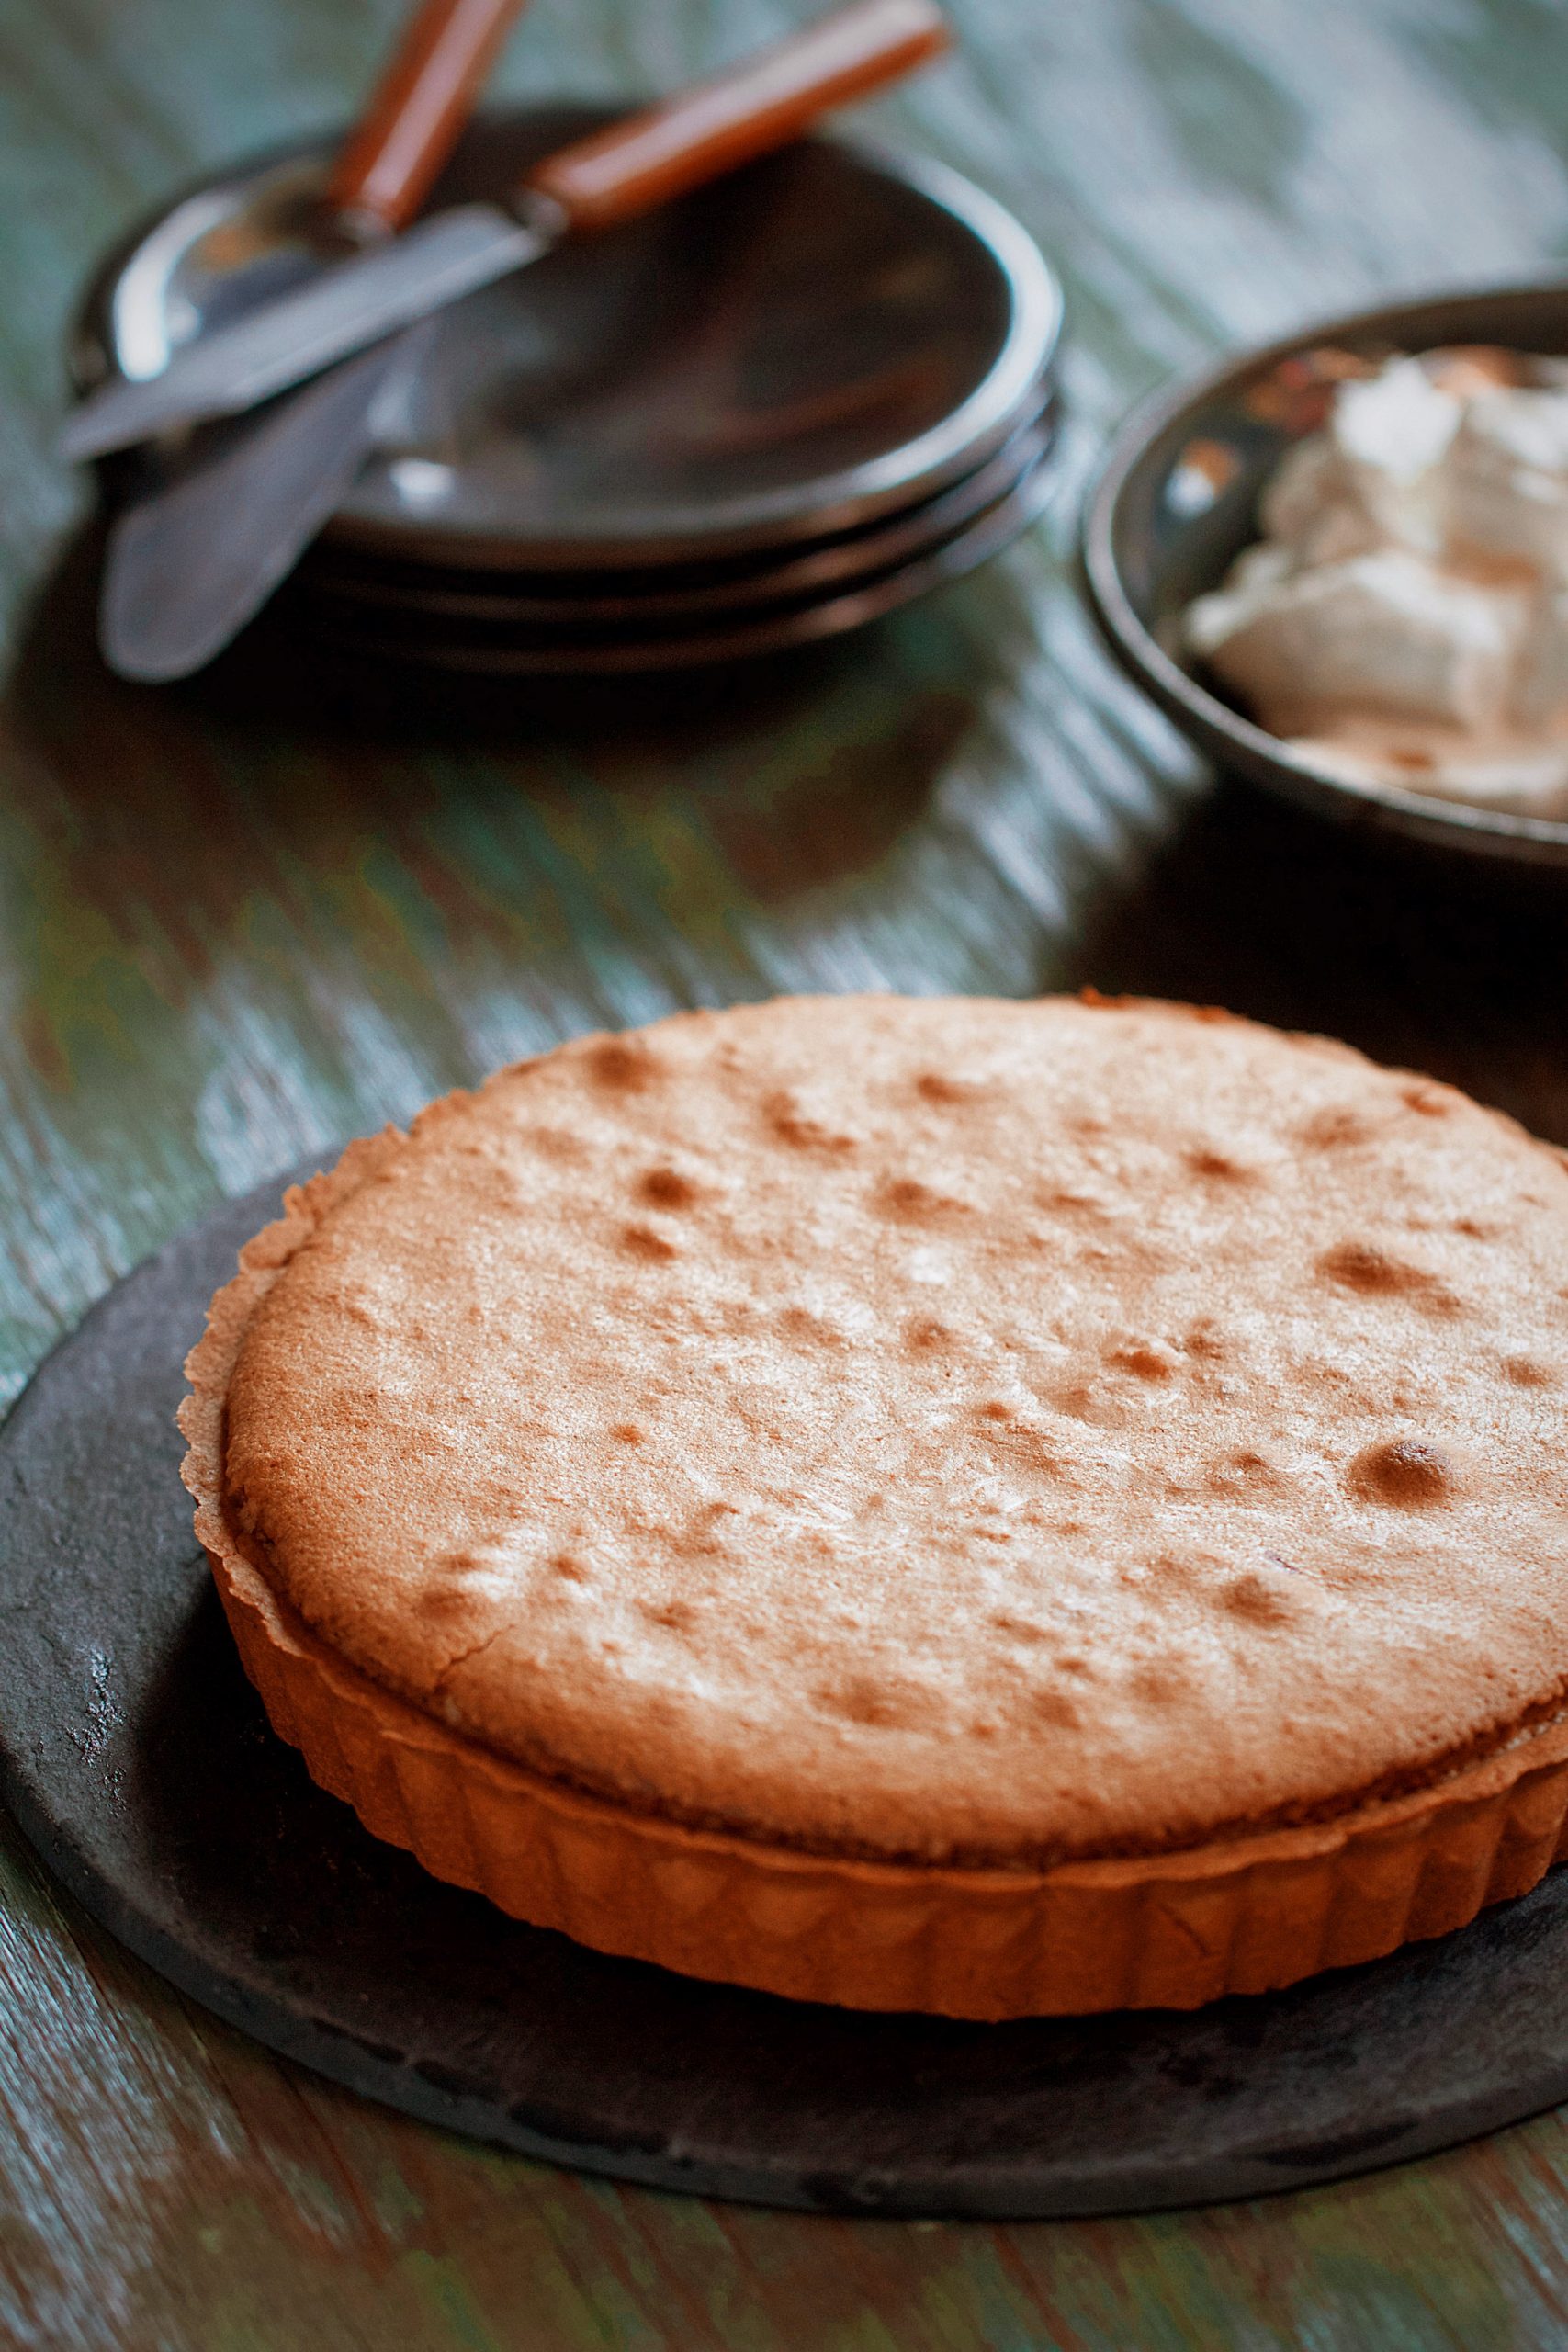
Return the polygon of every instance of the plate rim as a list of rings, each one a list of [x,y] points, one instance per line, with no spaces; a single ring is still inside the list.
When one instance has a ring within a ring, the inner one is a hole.
[[[940,589],[959,582],[1001,553],[1041,520],[1057,488],[1057,470],[1048,449],[1004,496],[945,541],[824,599],[791,606],[786,613],[732,630],[708,630],[660,639],[610,641],[601,646],[466,647],[459,643],[438,647],[356,636],[350,625],[320,631],[321,647],[378,661],[400,660],[436,673],[494,677],[649,675],[750,660],[820,643],[890,616]]]
[[[777,564],[759,564],[740,577],[671,588],[659,586],[656,568],[648,567],[649,584],[611,596],[592,590],[527,594],[528,574],[496,575],[494,589],[401,581],[387,583],[367,563],[363,578],[337,575],[314,563],[300,571],[300,591],[336,606],[479,624],[570,628],[575,621],[610,626],[692,616],[694,620],[830,594],[944,545],[1030,481],[1056,453],[1057,419],[1043,411],[975,469],[945,486],[932,498],[892,510],[858,534],[786,552]],[[809,567],[818,567],[815,578],[801,577]]]

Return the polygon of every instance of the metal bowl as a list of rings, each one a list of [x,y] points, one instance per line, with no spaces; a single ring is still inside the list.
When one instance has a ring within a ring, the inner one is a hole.
[[[361,553],[468,569],[604,569],[715,558],[848,531],[941,491],[986,460],[1024,423],[1060,334],[1061,291],[1032,239],[1002,208],[943,166],[823,141],[805,141],[626,228],[566,244],[534,266],[449,309],[408,389],[404,413],[329,527],[329,542]],[[191,192],[122,245],[94,283],[73,343],[77,381],[158,371],[175,345],[319,266],[299,228],[331,141],[252,161]],[[536,157],[613,116],[606,107],[549,106],[479,118],[466,133],[434,199],[439,204],[502,191]]]
[[[1180,616],[1192,598],[1215,586],[1237,553],[1258,536],[1257,510],[1260,490],[1292,441],[1321,423],[1323,405],[1302,362],[1325,345],[1371,356],[1454,344],[1488,344],[1553,356],[1568,355],[1568,285],[1535,284],[1436,297],[1332,320],[1159,392],[1136,411],[1117,437],[1089,501],[1083,529],[1083,562],[1096,615],[1116,656],[1180,729],[1218,763],[1274,792],[1332,817],[1470,855],[1534,866],[1568,866],[1568,821],[1466,805],[1389,786],[1353,783],[1327,774],[1244,716],[1195,675],[1179,652]]]

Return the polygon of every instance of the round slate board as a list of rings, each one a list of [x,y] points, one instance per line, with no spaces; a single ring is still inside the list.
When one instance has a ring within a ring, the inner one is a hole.
[[[222,1208],[123,1281],[44,1364],[0,1434],[0,1792],[50,1866],[95,1917],[184,1991],[276,2050],[387,2104],[529,2154],[670,2188],[827,2211],[1025,2218],[1106,2212],[1244,2196],[1331,2178],[1433,2150],[1568,2098],[1568,1868],[1455,1937],[1267,1997],[1230,1999],[1201,2012],[976,2026],[912,2016],[866,2017],[698,1983],[585,1951],[432,1879],[310,1783],[296,1753],[272,1736],[232,1652],[177,1477],[181,1361],[241,1242],[276,1211],[278,1182]]]

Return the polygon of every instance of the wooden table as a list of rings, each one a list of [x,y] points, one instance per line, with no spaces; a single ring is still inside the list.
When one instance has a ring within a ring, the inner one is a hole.
[[[833,653],[648,690],[461,698],[316,673],[262,635],[190,690],[141,693],[108,680],[90,648],[95,550],[75,489],[49,461],[66,309],[92,258],[126,220],[200,167],[344,110],[391,28],[395,0],[14,0],[0,21],[0,115],[9,171],[0,329],[0,481],[10,655],[0,789],[1,1396],[111,1281],[220,1193],[575,1030],[784,989],[1027,991],[1084,982],[1196,995],[1435,1069],[1568,1140],[1568,1009],[1562,907],[1384,859],[1212,781],[1110,667],[1083,613],[1071,560],[1078,491],[1097,448],[1132,395],[1215,349],[1403,288],[1529,273],[1568,250],[1568,20],[1544,0],[953,0],[964,53],[890,110],[903,135],[966,168],[1014,207],[1064,266],[1071,295],[1069,476],[1048,524],[977,581]],[[1556,2116],[1398,2174],[1255,2207],[1083,2225],[847,2224],[668,2199],[505,2159],[373,2109],[278,2062],[189,2007],[62,1904],[8,1832],[0,1874],[0,2341],[61,2352],[403,2352],[608,2346],[627,2352],[917,2352],[1555,2346],[1568,2343],[1568,2138]],[[508,89],[615,94],[666,81],[798,14],[783,0],[539,0],[507,59]]]

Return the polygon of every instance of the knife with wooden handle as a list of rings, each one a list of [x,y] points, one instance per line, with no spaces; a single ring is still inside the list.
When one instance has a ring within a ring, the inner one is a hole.
[[[708,79],[568,147],[533,170],[506,204],[473,203],[446,210],[181,351],[157,378],[105,385],[82,403],[60,435],[60,454],[74,459],[96,456],[199,420],[239,413],[542,255],[569,234],[604,228],[651,209],[795,138],[821,115],[897,79],[947,46],[948,31],[933,0],[851,0],[832,14]]]
[[[118,674],[147,682],[166,681],[202,667],[258,611],[343,498],[364,459],[378,395],[411,356],[400,336],[243,422],[200,427],[179,450],[150,460],[110,527],[99,602],[99,641],[106,660]],[[424,0],[333,163],[323,196],[322,222],[366,247],[388,239],[412,219],[446,156],[523,0]]]
[[[472,104],[525,0],[427,0],[416,14],[374,90],[368,104],[337,155],[323,193],[329,218],[369,242],[379,233],[401,232],[413,220],[469,115]]]
[[[510,214],[487,205],[465,206],[330,271],[318,284],[209,339],[213,348],[273,337],[273,361],[260,377],[271,397],[252,415],[256,392],[228,400],[229,415],[199,426],[191,443],[122,514],[111,533],[98,628],[105,657],[118,673],[152,683],[186,675],[214,657],[267,599],[348,489],[372,441],[376,402],[405,357],[406,324],[550,248],[561,236],[626,220],[791,140],[826,109],[886,83],[945,45],[945,28],[931,0],[855,0],[807,31],[557,153],[529,174]],[[454,281],[446,262],[431,270],[429,236],[455,221],[478,268]],[[117,390],[144,397],[202,361],[207,343],[156,379]],[[355,311],[352,288],[369,280],[372,291]],[[301,315],[319,323],[289,343]],[[387,263],[394,269],[390,305],[385,298]],[[314,379],[279,396],[303,374]]]

